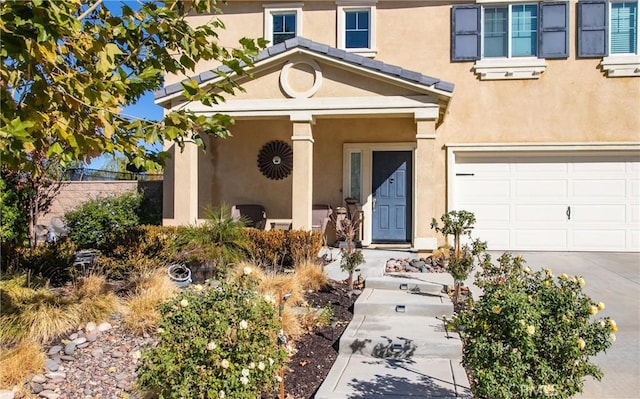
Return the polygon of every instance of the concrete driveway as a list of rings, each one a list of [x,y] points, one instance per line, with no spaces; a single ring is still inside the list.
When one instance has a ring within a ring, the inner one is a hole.
[[[640,253],[602,253],[580,252],[513,252],[522,256],[531,269],[550,267],[556,276],[565,273],[569,275],[582,275],[586,282],[584,292],[597,302],[604,302],[607,308],[597,315],[608,316],[617,322],[618,329],[617,338],[608,351],[592,360],[602,369],[604,376],[600,382],[590,379],[586,381],[583,394],[576,397],[582,399],[593,399],[616,398],[625,399],[640,398]],[[497,258],[502,252],[492,252],[492,257]]]

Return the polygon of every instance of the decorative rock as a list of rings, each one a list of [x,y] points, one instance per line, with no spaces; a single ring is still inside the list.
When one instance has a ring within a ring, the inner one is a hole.
[[[46,369],[52,372],[54,372],[58,370],[60,366],[57,362],[49,358],[46,358],[44,362]]]
[[[87,388],[86,387],[83,391],[84,395],[88,396],[92,395],[92,390]]]
[[[49,349],[48,354],[51,355],[59,353],[63,348],[63,347],[59,345],[54,345],[56,346],[53,346]]]
[[[14,399],[15,395],[14,391],[8,390],[0,390],[0,399]]]
[[[74,355],[76,349],[76,345],[72,342],[65,346],[64,351],[66,355]]]
[[[128,382],[124,381],[119,381],[116,385],[117,388],[127,391],[130,390],[130,385]]]
[[[74,339],[75,341],[78,337],[78,333],[72,333],[69,337],[69,339],[73,341]]]
[[[409,272],[419,272],[419,269],[415,267],[408,265],[406,267],[405,265],[405,270]]]
[[[101,332],[103,332],[111,329],[112,327],[112,325],[111,324],[107,322],[104,322],[99,325],[98,324],[97,330]]]
[[[120,358],[124,356],[124,353],[121,352],[116,350],[111,353],[111,356],[114,358]]]
[[[77,345],[83,344],[83,343],[87,342],[87,338],[83,337],[78,337],[74,339],[73,340],[72,342]]]
[[[117,381],[122,381],[127,379],[128,377],[128,375],[124,373],[120,373],[114,376]]]
[[[31,380],[32,382],[41,384],[46,382],[47,380],[47,379],[44,375],[40,374],[37,374],[33,376]]]
[[[96,341],[97,337],[97,335],[93,332],[86,335],[86,338],[88,342],[92,342]]]
[[[31,386],[31,392],[35,394],[38,394],[44,390],[43,386],[41,384],[37,383],[33,383]]]
[[[46,377],[51,380],[53,379],[60,378],[66,378],[66,373],[62,372],[48,372],[50,373],[46,373],[45,376]]]
[[[73,361],[76,359],[72,356],[64,355],[59,357],[61,358],[59,359],[66,361]]]
[[[77,348],[81,348],[80,349],[88,347],[91,344],[87,342],[77,345]]]
[[[45,390],[41,392],[40,391],[39,396],[48,399],[56,399],[60,397],[60,394],[53,392],[55,391],[49,390]]]
[[[85,331],[90,332],[91,332],[97,329],[96,323],[92,322],[88,322],[85,327]]]
[[[55,378],[48,381],[52,384],[61,384],[65,382],[65,378]]]
[[[48,384],[43,384],[43,387],[45,391],[54,391],[57,387],[56,385],[51,383],[46,383]]]
[[[103,352],[104,353],[102,348],[97,348],[93,350],[92,349],[91,355],[95,358],[99,358],[103,356]]]

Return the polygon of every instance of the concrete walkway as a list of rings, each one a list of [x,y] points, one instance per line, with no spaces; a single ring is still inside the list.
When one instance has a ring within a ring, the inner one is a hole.
[[[364,249],[365,262],[358,272],[366,279],[366,287],[354,307],[354,318],[339,342],[339,357],[314,398],[320,399],[365,398],[413,398],[470,397],[466,378],[459,363],[461,356],[459,342],[456,336],[446,333],[435,311],[429,315],[429,306],[442,306],[448,298],[433,295],[434,286],[453,283],[448,274],[414,274],[411,281],[402,281],[396,277],[383,278],[385,262],[391,258],[413,258],[417,255],[407,251],[377,250]],[[598,315],[615,319],[619,328],[617,339],[606,353],[597,356],[592,360],[603,370],[604,378],[599,382],[589,378],[585,383],[584,392],[575,399],[615,399],[640,398],[640,253],[534,252],[518,252],[532,269],[551,268],[555,275],[566,274],[583,276],[587,283],[584,290],[595,302],[602,301],[607,307]],[[334,261],[325,267],[326,274],[333,280],[345,280],[348,274],[340,270],[338,250],[332,249]],[[476,299],[482,292],[473,285],[471,276],[465,283],[470,287]],[[421,287],[421,295],[411,294],[411,288]],[[495,260],[502,252],[491,252]],[[404,305],[404,312],[399,311],[398,305]],[[417,301],[419,297],[428,299]]]
[[[365,288],[354,305],[354,317],[340,339],[338,357],[323,384],[315,395],[315,399],[359,398],[446,398],[471,397],[466,373],[460,364],[462,347],[458,334],[450,333],[445,329],[442,315],[450,316],[454,313],[452,304],[442,287],[453,283],[449,274],[418,273],[414,274],[384,275],[384,265],[389,258],[412,258],[416,255],[407,252],[370,250],[364,249],[366,263],[360,267],[358,272],[365,280]],[[335,280],[345,280],[348,276],[335,261],[325,267],[328,276]],[[335,249],[334,256],[339,257]]]

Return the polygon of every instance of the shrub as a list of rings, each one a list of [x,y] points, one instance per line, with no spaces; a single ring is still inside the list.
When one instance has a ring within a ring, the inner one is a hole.
[[[118,196],[112,196],[93,199],[86,202],[77,208],[64,214],[69,237],[79,248],[91,248],[100,249],[107,248],[110,243],[129,229],[139,224],[137,213],[143,196],[135,193],[125,193]]]
[[[283,230],[272,230],[266,231],[253,228],[247,228],[242,231],[248,239],[249,243],[249,257],[254,264],[266,270],[277,271],[281,270],[289,253],[286,243],[287,239],[287,233]]]
[[[297,266],[303,263],[316,260],[322,247],[323,237],[321,232],[317,231],[292,230],[287,232],[287,238],[290,256],[291,256],[294,266]]]
[[[510,398],[515,397],[538,398],[548,397],[569,398],[582,391],[585,376],[591,376],[599,380],[603,375],[597,366],[589,362],[589,358],[608,348],[614,339],[617,328],[614,321],[607,318],[599,319],[592,318],[604,305],[595,303],[581,291],[585,281],[580,277],[563,275],[559,278],[554,278],[550,270],[532,272],[525,266],[522,258],[504,254],[498,260],[497,264],[486,263],[482,272],[476,275],[476,284],[484,290],[483,296],[472,306],[464,310],[453,319],[460,331],[464,341],[463,363],[473,374],[472,388],[476,397],[491,398]]]
[[[62,240],[55,243],[46,243],[39,245],[32,249],[28,248],[21,248],[17,249],[12,260],[12,264],[8,268],[11,272],[18,273],[25,272],[31,280],[35,278],[48,280],[54,286],[59,286],[73,278],[75,271],[72,265],[74,257],[75,246],[69,240]]]
[[[162,398],[207,397],[252,398],[259,397],[261,392],[273,390],[277,383],[277,374],[283,365],[286,355],[277,338],[280,327],[277,308],[255,292],[256,280],[250,275],[251,269],[247,268],[247,273],[242,278],[224,282],[220,286],[199,291],[193,289],[185,290],[174,299],[159,306],[162,317],[158,331],[158,346],[144,350],[138,372],[138,382],[141,389],[157,394]]]
[[[328,278],[324,272],[322,265],[309,261],[298,265],[295,270],[295,276],[303,290],[318,291],[328,287]]]

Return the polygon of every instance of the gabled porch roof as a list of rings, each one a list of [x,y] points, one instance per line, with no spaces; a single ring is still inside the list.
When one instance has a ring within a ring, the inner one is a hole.
[[[294,54],[306,54],[357,72],[368,75],[381,80],[411,88],[416,94],[421,93],[435,97],[441,105],[440,113],[442,117],[454,90],[454,84],[414,71],[355,54],[301,37],[295,37],[261,51],[255,60],[253,69],[257,69]],[[182,86],[180,82],[169,85],[154,93],[155,103],[169,108],[171,100],[179,98],[182,92]],[[227,66],[222,66],[210,71],[205,71],[191,78],[203,86],[223,79],[218,72],[231,75],[232,71]]]

